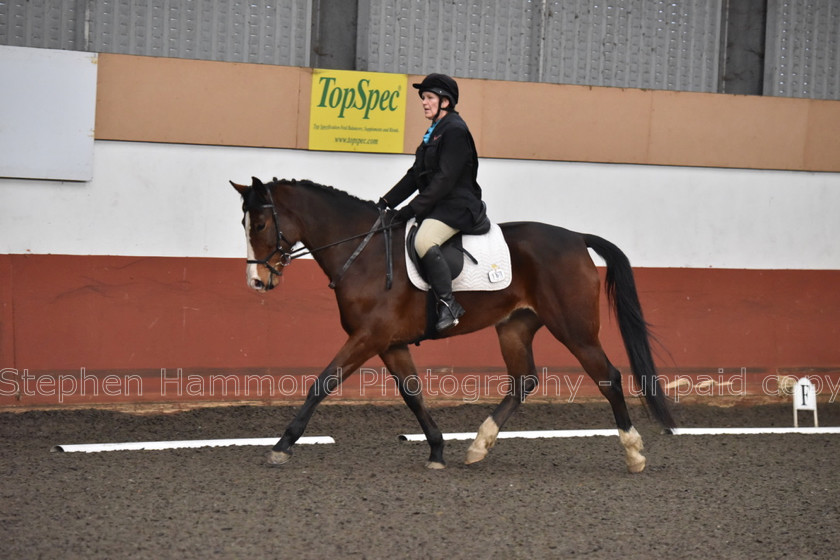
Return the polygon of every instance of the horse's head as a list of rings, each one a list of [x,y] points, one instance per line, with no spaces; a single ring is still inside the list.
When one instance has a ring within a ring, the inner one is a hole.
[[[254,177],[250,186],[236,184],[231,181],[232,186],[242,195],[244,217],[242,222],[245,230],[248,255],[246,273],[248,286],[259,291],[266,291],[275,287],[277,277],[282,275],[283,268],[291,262],[292,246],[300,239],[298,223],[284,212],[283,206],[276,201],[272,189],[278,182],[266,185]]]

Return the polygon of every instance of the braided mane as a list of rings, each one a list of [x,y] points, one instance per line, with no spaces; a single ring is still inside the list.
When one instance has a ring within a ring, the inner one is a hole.
[[[365,200],[332,186],[323,185],[310,180],[282,179],[277,179],[275,176],[272,183],[279,184],[284,184],[296,187],[300,187],[317,190],[335,199],[351,201],[355,203],[359,203],[371,208],[375,208],[375,203],[370,200]]]

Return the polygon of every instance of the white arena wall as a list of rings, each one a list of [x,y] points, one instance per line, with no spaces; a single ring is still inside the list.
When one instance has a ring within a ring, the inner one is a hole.
[[[244,286],[245,250],[239,197],[226,181],[247,182],[251,176],[305,178],[336,186],[363,198],[377,199],[411,163],[410,156],[315,152],[296,150],[96,141],[93,181],[78,183],[0,179],[0,228],[3,300],[3,376],[0,380],[0,403],[11,406],[122,401],[259,400],[302,398],[307,380],[328,362],[344,338],[328,281],[310,258],[294,262],[279,288],[267,294],[252,293]],[[840,208],[840,174],[826,173],[481,159],[479,178],[494,221],[535,220],[602,235],[623,248],[634,264],[643,305],[665,349],[658,355],[665,382],[688,378],[699,388],[709,375],[723,387],[736,387],[738,396],[761,396],[778,389],[779,378],[805,373],[822,378],[827,396],[834,381],[840,388],[840,356],[836,346],[840,300],[836,292],[840,254],[835,248],[840,226],[830,210]],[[418,367],[429,374],[434,399],[434,372],[467,378],[504,371],[492,330],[451,340],[425,343],[415,351]],[[597,393],[566,350],[542,332],[536,343],[538,366],[546,380],[544,397],[564,399]],[[378,373],[381,364],[374,360],[344,394],[345,398],[397,397]],[[194,381],[232,376],[269,375],[278,380],[277,393],[206,385]],[[629,373],[614,321],[603,312],[605,346],[616,364]],[[110,395],[89,379],[139,379]],[[32,382],[54,379],[37,391],[19,381],[29,374]],[[487,389],[490,398],[504,388]]]
[[[840,210],[840,174],[832,173],[484,159],[480,161],[479,181],[493,221],[538,221],[600,235],[620,245],[637,267],[840,270],[840,222],[830,210]],[[411,156],[272,149],[96,141],[94,179],[86,183],[0,179],[0,252],[8,254],[42,254],[233,258],[245,257],[238,196],[226,181],[250,182],[250,176],[306,179],[340,188],[359,197],[376,200],[411,166]]]

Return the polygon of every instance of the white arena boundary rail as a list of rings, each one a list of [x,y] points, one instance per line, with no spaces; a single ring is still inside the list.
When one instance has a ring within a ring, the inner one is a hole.
[[[80,444],[63,444],[52,447],[51,452],[73,452],[90,453],[112,451],[143,451],[235,446],[273,446],[279,438],[236,438],[230,439],[168,441]],[[762,428],[751,427],[747,428],[678,428],[673,431],[673,435],[750,435],[773,434],[840,434],[840,427],[830,427],[796,428],[776,427]],[[604,437],[618,436],[617,429],[583,429],[575,430],[508,431],[499,433],[496,439],[526,439]],[[330,444],[335,442],[331,436],[305,436],[298,439],[297,444]],[[476,432],[443,433],[445,441],[473,440],[476,436]],[[427,437],[423,434],[400,434],[397,439],[408,442],[425,442]]]
[[[744,428],[674,428],[672,435],[751,435],[774,434],[840,434],[840,427],[817,427],[807,428],[770,427],[764,428],[752,427]],[[589,437],[610,437],[619,435],[617,429],[583,429],[579,430],[553,430],[500,432],[496,439],[514,439],[570,438]],[[475,439],[476,432],[444,433],[444,440],[450,441]],[[401,441],[426,441],[425,434],[402,434],[397,437]]]

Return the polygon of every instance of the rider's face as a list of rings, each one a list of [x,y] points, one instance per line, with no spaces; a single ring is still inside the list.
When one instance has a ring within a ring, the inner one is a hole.
[[[449,105],[449,100],[446,98],[441,98],[436,94],[428,91],[421,93],[421,101],[425,118],[433,120],[438,113],[439,108],[446,110]]]

